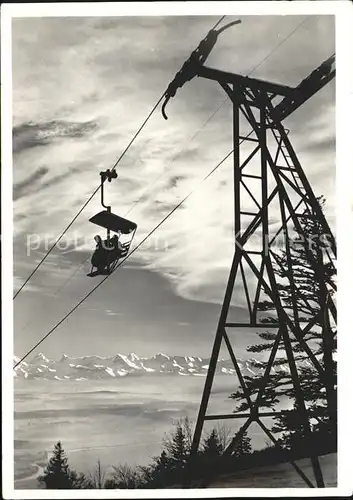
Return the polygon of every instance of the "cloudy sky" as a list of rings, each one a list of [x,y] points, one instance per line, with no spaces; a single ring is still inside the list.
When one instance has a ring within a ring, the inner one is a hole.
[[[36,18],[14,19],[12,23],[14,255],[15,288],[21,284],[44,254],[45,250],[68,224],[99,183],[99,172],[112,166],[183,63],[219,17],[206,16],[118,17]],[[231,261],[233,245],[232,158],[198,188],[190,198],[126,264],[113,275],[64,323],[39,348],[49,356],[58,357],[64,352],[73,356],[133,351],[143,356],[161,351],[173,354],[209,355]],[[108,185],[107,198],[115,213],[128,216],[138,225],[136,244],[232,149],[231,107],[217,83],[197,78],[185,85],[167,107],[168,122],[157,111],[119,164],[119,178]],[[207,62],[208,66],[295,86],[335,51],[334,18],[329,16],[241,16],[242,23],[221,34]],[[89,260],[98,229],[87,220],[101,208],[97,195],[69,230],[60,247],[54,250],[15,301],[15,353],[20,356],[36,342],[98,282],[85,276],[90,269]],[[335,91],[334,80],[286,120],[292,142],[316,194],[326,196],[326,216],[334,224],[335,156]],[[244,303],[240,297],[233,300],[232,318],[244,318]],[[238,344],[241,351],[251,338],[240,334]],[[224,22],[237,19],[229,16]]]

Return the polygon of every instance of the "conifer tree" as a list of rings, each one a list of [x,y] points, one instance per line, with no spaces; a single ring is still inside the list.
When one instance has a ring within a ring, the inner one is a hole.
[[[251,439],[248,435],[246,431],[242,433],[241,438],[237,444],[237,445],[234,451],[233,456],[237,458],[240,458],[246,455],[248,455],[252,452]]]
[[[156,471],[161,472],[166,471],[170,464],[170,459],[167,455],[167,453],[164,449],[161,454],[155,461],[155,467]]]
[[[190,424],[187,418],[183,419],[185,420],[181,420],[176,423],[174,432],[168,437],[163,440],[163,442],[167,456],[170,459],[171,463],[178,464],[184,464],[190,451],[191,440],[190,435],[191,435]]]
[[[202,452],[205,454],[213,456],[217,456],[221,455],[223,451],[221,443],[217,432],[216,429],[212,429],[211,433],[205,438],[203,445]]]
[[[44,484],[47,489],[71,489],[73,483],[70,470],[68,465],[68,461],[65,453],[63,449],[60,441],[54,446],[53,456],[49,460],[48,464],[44,470],[44,474],[38,478],[38,481],[43,484]]]
[[[307,250],[308,244],[313,261],[322,266],[324,280],[329,289],[328,296],[332,296],[335,277],[335,267],[329,259],[323,260],[322,229],[316,218],[307,210],[301,218],[302,236],[296,234],[291,241],[290,249],[295,287],[294,295],[298,305],[299,321],[304,322],[312,321],[314,325],[304,338],[322,366],[325,353],[323,338],[324,333],[329,340],[332,353],[336,350],[335,332],[331,324],[323,333],[323,318],[321,313],[322,307],[323,293],[318,279],[309,260]],[[336,416],[327,413],[327,390],[323,381],[292,333],[288,332],[297,364],[299,378],[307,408],[318,411],[322,410],[322,414],[317,416],[312,430],[323,432],[324,427],[332,437],[336,432]],[[279,401],[285,398],[295,401],[295,393],[286,358],[280,355],[275,361],[261,401],[261,407],[275,408]],[[274,250],[272,254],[275,260],[274,269],[277,279],[279,296],[288,316],[293,320],[293,293],[288,280],[288,264],[286,251]],[[294,441],[302,438],[303,430],[297,420],[297,409],[294,404],[293,412],[277,418],[272,432],[283,434],[283,442],[288,446],[293,445]],[[277,333],[272,330],[258,333],[262,343],[248,347],[248,352],[263,353],[271,350]],[[264,324],[278,321],[273,301],[263,300],[259,305],[259,310],[270,314],[261,320]],[[333,389],[334,407],[336,398],[336,362],[326,358],[327,374],[327,382]],[[261,385],[262,374],[244,377],[251,394],[256,394]],[[240,389],[229,396],[239,402],[236,411],[249,410],[243,393]],[[319,198],[320,205],[324,206],[324,200]],[[279,346],[282,351],[284,347],[282,341]]]
[[[148,474],[144,474],[147,478],[148,487],[166,487],[180,481],[181,475],[185,467],[190,451],[192,436],[192,432],[190,423],[187,417],[176,422],[172,433],[166,436],[163,440],[163,444],[164,448],[159,457],[153,457],[153,463],[149,469]]]
[[[153,462],[148,468],[148,470],[145,469],[145,476],[147,483],[147,487],[153,488],[167,486],[170,482],[172,477],[175,470],[175,465],[172,459],[168,454],[166,450],[163,450],[159,457],[154,457]]]

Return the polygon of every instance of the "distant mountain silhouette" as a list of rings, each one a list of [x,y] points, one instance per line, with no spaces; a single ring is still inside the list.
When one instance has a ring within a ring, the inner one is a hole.
[[[140,357],[134,353],[124,354],[117,354],[107,357],[102,357],[95,355],[80,357],[69,357],[64,353],[59,361],[47,358],[43,353],[39,353],[28,362],[24,361],[14,370],[15,377],[28,380],[39,379],[62,380],[95,380],[116,378],[135,375],[153,375],[173,374],[181,376],[206,376],[210,359],[192,356],[169,356],[163,353],[159,353],[149,358]],[[250,359],[238,361],[241,372],[245,375],[252,376],[264,370],[266,364],[262,362],[250,357]],[[217,366],[217,373],[225,375],[235,375],[235,370],[231,360],[220,359]],[[284,365],[272,369],[277,371],[284,370],[288,371],[288,367]],[[13,361],[18,363],[19,359],[15,356]]]

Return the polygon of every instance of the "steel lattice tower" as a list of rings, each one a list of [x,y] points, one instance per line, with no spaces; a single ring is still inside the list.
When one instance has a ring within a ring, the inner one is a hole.
[[[336,309],[332,296],[336,285],[326,278],[324,262],[328,260],[334,265],[336,254],[334,238],[289,138],[289,131],[284,128],[283,120],[335,77],[335,56],[330,57],[295,88],[217,70],[203,65],[217,38],[211,31],[194,52],[170,85],[165,95],[167,102],[185,82],[196,76],[217,81],[227,94],[233,105],[233,130],[234,218],[235,246],[227,285],[219,319],[193,439],[191,457],[197,453],[205,421],[238,418],[244,422],[226,450],[225,454],[232,454],[243,434],[253,422],[257,423],[270,440],[278,447],[278,441],[264,423],[262,418],[283,415],[283,411],[261,411],[262,401],[279,348],[284,351],[295,395],[295,409],[307,439],[311,439],[310,421],[316,410],[307,411],[294,346],[300,347],[326,390],[323,398],[327,403],[327,415],[336,419],[336,394],[334,384],[334,366],[333,357],[336,317]],[[236,351],[229,332],[243,331],[247,329],[271,329],[276,335],[256,394],[251,393],[239,365]],[[222,343],[228,351],[248,408],[248,411],[219,415],[206,414]],[[319,312],[303,321],[299,308],[300,289],[294,278],[294,264],[289,235],[294,232],[303,238],[304,252],[318,288]],[[282,283],[275,272],[276,260],[275,244],[280,236],[284,237],[284,246],[287,272],[286,283],[290,293],[291,311],[279,292]],[[247,319],[237,322],[230,321],[229,316],[233,292],[237,279],[241,284],[247,306]],[[319,252],[306,241],[303,226],[305,216],[315,221],[328,242]],[[313,447],[310,458],[317,487],[325,486],[318,455]],[[275,312],[274,321],[264,323],[259,306],[264,294]],[[308,340],[319,324],[324,354],[319,358]],[[308,486],[314,487],[311,481],[297,465],[290,453],[286,452],[289,460]],[[273,218],[277,219],[277,226],[273,235]],[[252,204],[251,211],[243,208]],[[245,123],[246,133],[241,133]]]

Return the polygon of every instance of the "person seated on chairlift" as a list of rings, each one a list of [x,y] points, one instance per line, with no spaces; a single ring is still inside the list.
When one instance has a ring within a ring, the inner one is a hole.
[[[96,242],[96,248],[92,256],[91,260],[92,268],[96,267],[99,273],[102,273],[105,269],[107,265],[106,252],[103,246],[103,242],[101,236],[97,235],[93,238]]]
[[[110,245],[115,249],[120,251],[121,252],[124,248],[120,241],[121,231],[119,231],[117,235],[116,233],[110,240]],[[105,240],[104,244],[108,244],[108,242],[109,241]]]
[[[96,244],[96,249],[101,249],[103,246],[102,238],[98,235],[97,235],[95,236],[94,237],[95,242],[96,240],[97,246]]]
[[[103,241],[101,237],[97,235],[93,238],[96,242],[96,249],[92,257],[91,261],[92,267],[96,267],[99,273],[109,272],[110,266],[113,262],[118,260],[123,249],[119,239],[121,232],[119,232],[118,235],[114,235],[108,242],[108,239]]]

